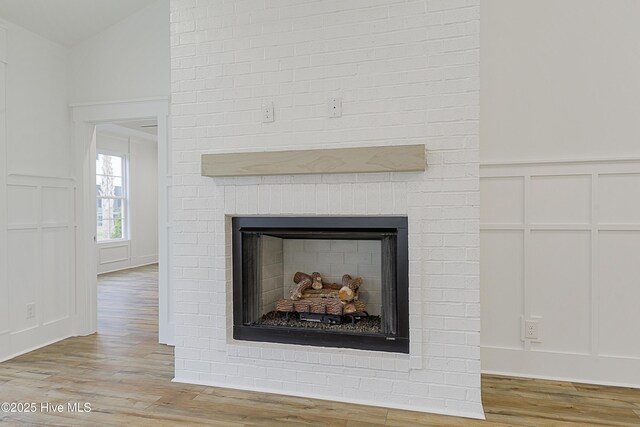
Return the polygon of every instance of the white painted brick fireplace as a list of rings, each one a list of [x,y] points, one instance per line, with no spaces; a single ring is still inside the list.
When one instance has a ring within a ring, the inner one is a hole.
[[[173,225],[172,253],[176,334],[175,381],[311,397],[481,418],[479,322],[479,186],[478,149],[479,97],[479,0],[362,0],[326,1],[286,0],[261,1],[171,0]],[[232,339],[231,216],[326,216],[408,216],[409,233],[409,296],[410,354],[239,341]],[[428,168],[425,172],[289,175],[222,178],[201,177],[201,154],[258,151],[418,144],[426,144]],[[342,97],[342,118],[328,118],[326,101],[331,97]],[[273,102],[275,122],[262,123],[261,104]]]

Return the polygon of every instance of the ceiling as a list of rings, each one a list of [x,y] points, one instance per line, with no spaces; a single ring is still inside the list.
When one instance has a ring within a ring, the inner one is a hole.
[[[51,40],[70,47],[105,30],[116,23],[157,0],[0,0],[0,18],[13,23]]]

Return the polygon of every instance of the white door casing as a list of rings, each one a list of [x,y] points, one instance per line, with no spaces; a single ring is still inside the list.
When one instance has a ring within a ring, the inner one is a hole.
[[[88,335],[97,331],[97,272],[95,232],[95,188],[88,184],[95,181],[95,140],[93,136],[96,124],[127,120],[156,118],[158,126],[158,223],[159,289],[159,343],[174,345],[174,325],[171,306],[171,288],[169,280],[170,268],[170,258],[169,253],[171,228],[168,213],[168,197],[171,181],[169,156],[168,119],[169,103],[167,98],[149,98],[109,102],[71,105],[72,126],[75,144],[75,162],[77,182],[77,203],[76,208],[77,228],[77,245],[76,276],[78,285],[76,289],[77,309],[75,322],[77,335]]]

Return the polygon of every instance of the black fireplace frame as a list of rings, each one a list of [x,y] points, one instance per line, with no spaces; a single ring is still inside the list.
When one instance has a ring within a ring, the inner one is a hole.
[[[371,216],[349,217],[325,216],[303,217],[279,217],[258,216],[254,217],[232,217],[233,326],[233,338],[237,340],[348,348],[401,353],[409,353],[408,229],[408,218],[397,216]],[[358,333],[332,330],[292,328],[251,324],[246,321],[247,315],[244,302],[249,298],[257,298],[248,281],[257,279],[253,276],[254,266],[243,263],[245,251],[252,249],[250,243],[244,247],[243,242],[249,237],[264,234],[278,237],[308,239],[336,239],[355,240],[360,239],[379,240],[388,239],[387,250],[395,251],[395,263],[392,271],[387,271],[387,279],[383,270],[383,288],[387,286],[386,294],[389,299],[386,320],[391,322],[386,331],[379,333]]]

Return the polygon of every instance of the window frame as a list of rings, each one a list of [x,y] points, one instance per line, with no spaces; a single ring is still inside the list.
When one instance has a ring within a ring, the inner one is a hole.
[[[106,176],[97,170],[97,161],[99,155],[104,155],[122,158],[122,176],[120,177],[122,181],[122,196],[99,196],[96,182],[96,192],[95,196],[96,204],[96,214],[95,219],[96,241],[99,244],[106,244],[116,242],[130,241],[130,194],[129,171],[130,161],[129,154],[119,151],[97,148],[96,151],[96,167],[94,179],[100,176]],[[97,203],[99,199],[106,200],[121,200],[122,224],[122,237],[118,238],[109,238],[100,240],[98,236],[98,220]]]

